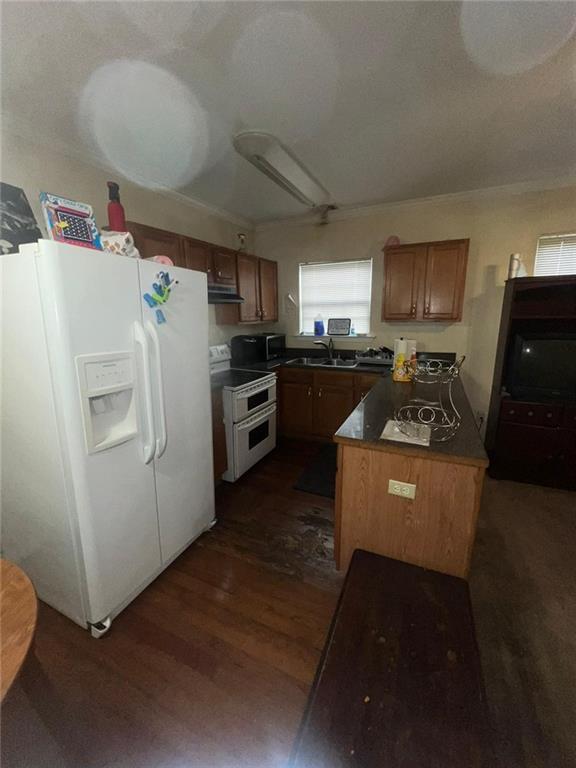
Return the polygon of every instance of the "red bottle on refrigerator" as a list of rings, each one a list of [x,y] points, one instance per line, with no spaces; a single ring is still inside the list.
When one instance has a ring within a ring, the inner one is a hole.
[[[107,184],[109,191],[108,216],[108,224],[110,230],[118,232],[127,232],[124,209],[120,201],[119,190],[119,184],[108,180]]]

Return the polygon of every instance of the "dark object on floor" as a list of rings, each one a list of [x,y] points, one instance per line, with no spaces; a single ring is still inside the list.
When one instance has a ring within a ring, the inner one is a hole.
[[[336,445],[331,444],[323,446],[320,450],[318,455],[304,471],[300,475],[293,489],[330,498],[335,498],[335,492],[336,470],[337,464],[337,449]]]
[[[422,768],[477,768],[494,765],[489,749],[489,729],[480,662],[466,581],[356,549],[353,556],[290,762],[291,768],[330,768],[360,765],[364,768],[411,766]]]

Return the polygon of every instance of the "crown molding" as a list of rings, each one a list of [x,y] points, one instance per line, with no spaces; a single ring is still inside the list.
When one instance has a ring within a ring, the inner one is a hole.
[[[55,152],[96,169],[121,175],[125,183],[137,189],[162,196],[188,206],[207,216],[213,216],[244,228],[253,229],[255,225],[253,221],[240,216],[225,209],[209,204],[176,190],[162,186],[151,188],[140,185],[124,176],[93,151],[75,149],[57,137],[44,136],[40,139],[27,123],[5,115],[2,120],[1,132],[3,137],[8,134],[16,139],[32,143],[39,147],[49,147],[51,152]]]
[[[453,202],[462,202],[498,198],[563,188],[576,187],[576,175],[547,180],[531,181],[432,196],[390,202],[370,204],[359,206],[348,206],[337,209],[329,213],[329,222],[340,221],[357,218],[378,215],[394,209],[428,204],[432,205]],[[318,225],[318,214],[307,213],[302,215],[271,220],[255,224],[255,233],[279,227],[291,227],[313,225]]]

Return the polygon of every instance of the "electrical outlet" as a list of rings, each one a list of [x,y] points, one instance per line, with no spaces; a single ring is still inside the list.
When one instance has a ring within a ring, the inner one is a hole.
[[[416,488],[415,484],[401,482],[390,479],[388,486],[388,493],[394,495],[409,499],[415,499]]]

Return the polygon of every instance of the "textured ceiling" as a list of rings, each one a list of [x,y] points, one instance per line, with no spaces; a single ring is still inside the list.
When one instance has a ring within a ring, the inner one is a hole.
[[[525,181],[546,180],[576,172],[576,4],[556,2],[414,2],[325,2],[138,2],[11,2],[2,7],[2,108],[5,125],[36,139],[86,155],[141,184],[174,188],[198,200],[257,221],[304,213],[305,209],[232,151],[231,138],[239,129],[256,128],[272,132],[290,147],[342,206],[399,200]]]

